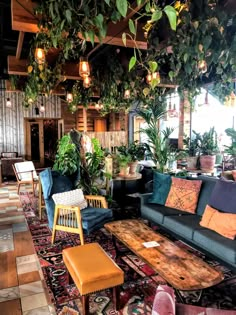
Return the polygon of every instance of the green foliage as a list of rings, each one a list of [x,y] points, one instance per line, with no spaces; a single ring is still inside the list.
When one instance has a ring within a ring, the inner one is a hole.
[[[217,153],[218,149],[217,133],[216,132],[214,128],[215,127],[211,127],[209,131],[204,132],[201,136],[201,134],[198,134],[198,138],[199,148],[202,155],[213,155]]]
[[[236,155],[236,130],[233,128],[227,128],[225,131],[228,137],[229,136],[231,139],[231,145],[229,146],[225,146],[225,150],[224,151],[229,154],[235,157]]]
[[[143,118],[147,124],[147,127],[140,130],[140,132],[145,134],[148,138],[148,143],[145,143],[146,150],[146,154],[154,161],[154,163],[159,165],[159,171],[164,173],[168,160],[173,160],[173,158],[176,153],[174,149],[171,146],[169,142],[169,137],[174,129],[172,128],[167,128],[161,131],[158,123],[160,118],[163,118],[166,112],[166,105],[164,101],[159,100],[159,101],[153,104],[146,109],[141,109],[137,110],[137,115]]]
[[[101,187],[104,187],[104,179],[106,178],[110,178],[112,174],[105,173],[104,169],[105,165],[105,152],[101,147],[98,139],[94,138],[92,140],[93,148],[93,152],[86,152],[85,157],[85,159],[82,159],[81,168],[81,173],[80,184],[82,187],[85,194],[90,194],[95,195],[100,194],[100,191]]]
[[[141,160],[144,158],[145,148],[145,146],[137,141],[132,141],[128,146],[124,145],[123,145],[116,147],[117,150],[122,157],[128,157],[128,162],[132,162],[136,161]]]
[[[128,166],[128,165],[131,161],[131,156],[129,154],[123,153],[125,154],[121,153],[119,154],[117,154],[116,157],[118,163],[120,167],[124,167]]]
[[[193,130],[193,134],[192,134],[191,138],[186,136],[186,134],[183,140],[184,146],[185,146],[185,150],[184,150],[187,154],[188,156],[192,156],[191,157],[200,155],[200,153],[199,142],[201,137],[200,134]]]
[[[58,142],[57,152],[56,155],[53,167],[54,170],[60,171],[62,175],[71,175],[78,171],[80,159],[80,156],[77,150],[76,145],[72,142],[69,134],[67,134],[62,137]]]

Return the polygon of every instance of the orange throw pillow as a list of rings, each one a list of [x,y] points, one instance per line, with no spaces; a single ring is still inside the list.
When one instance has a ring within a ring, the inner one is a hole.
[[[165,206],[171,207],[177,209],[188,212],[193,213],[195,213],[198,201],[198,197],[200,190],[202,181],[200,180],[190,180],[173,177],[172,178],[172,184],[166,201]]]
[[[203,214],[202,219],[200,222],[200,225],[207,228],[211,229],[225,237],[233,240],[235,238],[236,234],[236,214],[226,213],[220,212],[217,210],[208,205],[207,205]]]

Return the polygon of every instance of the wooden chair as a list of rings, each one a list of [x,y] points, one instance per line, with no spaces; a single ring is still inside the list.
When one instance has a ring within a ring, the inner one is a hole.
[[[38,182],[39,184],[39,179],[35,169],[35,167],[32,161],[26,161],[22,162],[15,163],[12,165],[17,180],[18,188],[17,192],[18,192],[19,195],[20,187],[23,184],[30,184],[32,185],[33,193],[35,196],[35,192]]]
[[[53,226],[52,239],[52,243],[54,243],[56,232],[59,230],[67,232],[76,233],[80,235],[81,242],[82,246],[84,244],[83,231],[87,232],[88,235],[91,230],[96,228],[100,228],[105,223],[112,220],[112,210],[107,208],[107,203],[105,197],[92,195],[83,196],[84,199],[82,201],[81,196],[77,201],[75,195],[80,189],[75,190],[66,192],[58,194],[54,194],[52,197],[55,203],[54,222]],[[64,199],[60,199],[61,195],[63,195],[63,198],[68,198],[62,203],[58,203]],[[67,205],[64,203],[70,203]]]

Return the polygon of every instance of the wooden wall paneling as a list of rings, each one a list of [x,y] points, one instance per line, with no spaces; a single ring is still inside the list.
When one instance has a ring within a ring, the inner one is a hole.
[[[118,146],[120,146],[124,144],[127,144],[127,135],[126,131],[110,131],[106,132],[89,132],[85,133],[92,139],[93,138],[97,138],[103,148],[108,148],[110,152],[111,150],[112,152],[113,147]]]
[[[61,113],[61,117],[64,121],[64,134],[67,134],[73,128],[77,129],[76,128],[76,114],[72,114],[69,110],[68,108],[68,104],[64,101],[62,99]]]

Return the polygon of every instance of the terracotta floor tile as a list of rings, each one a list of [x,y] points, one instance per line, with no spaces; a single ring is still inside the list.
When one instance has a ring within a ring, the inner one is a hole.
[[[8,315],[22,315],[21,306],[21,304],[20,299],[14,299],[14,300],[2,302],[0,304],[0,310],[1,314]]]
[[[25,273],[21,274],[18,274],[18,277],[19,285],[27,284],[28,283],[37,281],[41,280],[41,279],[39,271],[34,271]]]

